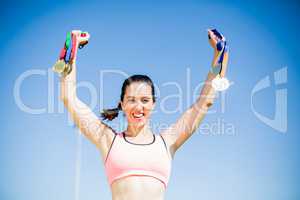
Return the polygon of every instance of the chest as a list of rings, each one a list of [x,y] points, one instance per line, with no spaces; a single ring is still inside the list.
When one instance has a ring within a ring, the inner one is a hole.
[[[119,137],[115,139],[115,140],[108,155],[108,159],[111,166],[116,169],[122,169],[127,168],[143,170],[153,169],[162,170],[167,170],[162,168],[169,168],[171,163],[169,156],[163,142],[158,140],[159,138],[154,139],[151,143],[145,144],[134,144],[127,140],[123,137]]]

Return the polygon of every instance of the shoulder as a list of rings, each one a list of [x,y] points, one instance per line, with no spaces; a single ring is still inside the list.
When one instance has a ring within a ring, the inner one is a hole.
[[[176,150],[174,141],[174,136],[173,136],[166,131],[162,132],[159,135],[162,139],[168,151],[172,157],[173,158],[175,154]]]
[[[102,130],[101,138],[99,140],[99,146],[98,146],[101,151],[102,152],[106,153],[110,147],[112,145],[113,141],[117,135],[119,135],[113,128],[106,124],[102,122],[103,126],[101,132]]]

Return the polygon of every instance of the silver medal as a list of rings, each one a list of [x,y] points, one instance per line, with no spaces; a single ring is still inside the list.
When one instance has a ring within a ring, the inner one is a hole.
[[[228,89],[230,85],[230,84],[227,78],[223,77],[220,77],[218,74],[212,81],[212,87],[217,91],[223,91]]]

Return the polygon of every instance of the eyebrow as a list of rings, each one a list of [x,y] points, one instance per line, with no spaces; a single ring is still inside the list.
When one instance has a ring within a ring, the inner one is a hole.
[[[147,98],[151,99],[151,97],[149,96],[141,96],[141,98]],[[125,98],[135,98],[135,96],[128,96]]]

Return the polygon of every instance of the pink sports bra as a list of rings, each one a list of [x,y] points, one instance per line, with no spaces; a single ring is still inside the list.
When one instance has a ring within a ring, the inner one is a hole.
[[[171,170],[171,159],[169,153],[168,153],[166,144],[162,136],[158,137],[153,133],[153,142],[146,144],[139,144],[133,143],[127,140],[124,132],[115,135],[106,158],[105,163],[105,171],[107,175],[110,186],[113,182],[124,177],[131,176],[150,176],[155,178],[159,180],[163,183],[166,189],[169,179]]]

